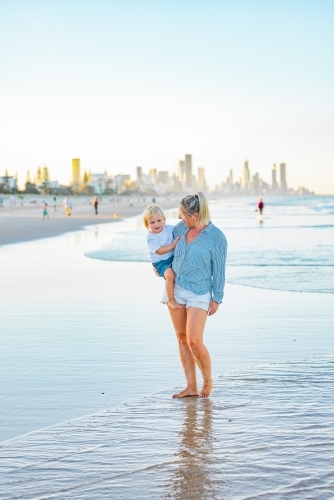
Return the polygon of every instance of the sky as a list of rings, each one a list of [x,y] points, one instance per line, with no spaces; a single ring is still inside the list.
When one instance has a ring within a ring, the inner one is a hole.
[[[34,175],[38,166],[48,165],[52,178],[68,184],[71,176],[71,158],[81,158],[81,170],[113,174],[126,173],[135,178],[135,168],[140,165],[146,173],[152,168],[176,172],[177,161],[192,153],[194,170],[205,167],[207,182],[211,186],[224,180],[233,168],[235,180],[241,176],[244,161],[248,159],[251,175],[258,172],[265,181],[270,182],[272,165],[286,162],[288,185],[296,188],[302,185],[321,194],[334,193],[334,2],[330,0],[89,0],[0,0],[0,177],[6,169],[13,175],[18,172],[20,185],[25,182],[27,169]]]

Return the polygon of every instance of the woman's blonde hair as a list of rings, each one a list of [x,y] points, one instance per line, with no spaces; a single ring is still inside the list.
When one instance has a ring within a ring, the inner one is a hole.
[[[210,212],[208,203],[206,195],[202,192],[198,192],[193,195],[189,195],[182,199],[180,204],[180,208],[186,215],[193,216],[196,212],[198,215],[198,221],[200,225],[207,225],[210,220]]]
[[[166,218],[164,213],[162,209],[157,205],[151,205],[147,206],[142,215],[143,222],[146,228],[149,229],[149,220],[155,215],[160,215],[166,222]]]

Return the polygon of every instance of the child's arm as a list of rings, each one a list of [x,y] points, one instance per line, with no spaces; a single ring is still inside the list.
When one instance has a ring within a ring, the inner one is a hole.
[[[159,255],[163,255],[169,252],[174,249],[177,243],[180,239],[180,237],[176,237],[172,243],[168,245],[161,247],[155,251]]]

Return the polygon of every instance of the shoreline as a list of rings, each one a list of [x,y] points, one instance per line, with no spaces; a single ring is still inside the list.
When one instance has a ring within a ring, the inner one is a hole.
[[[58,205],[55,212],[51,200],[49,204],[49,213],[50,219],[42,220],[43,201],[33,206],[23,206],[7,207],[0,209],[0,248],[9,245],[53,237],[59,236],[63,234],[82,230],[87,226],[98,225],[115,222],[120,222],[132,217],[139,216],[148,204],[148,202],[140,201],[130,205],[127,200],[119,202],[103,200],[99,205],[99,215],[95,216],[93,206],[83,200],[74,199],[72,212],[70,217],[66,216],[62,207]],[[177,207],[177,202],[168,199],[162,200],[157,199],[157,203],[165,210],[173,209]],[[113,216],[117,213],[118,217]]]
[[[86,258],[86,251],[102,248],[115,233],[140,229],[140,206],[124,206],[130,217],[118,226],[109,226],[112,204],[102,201],[100,218],[92,216],[93,208],[90,204],[74,205],[73,218],[66,218],[62,212],[42,225],[40,205],[20,213],[20,208],[0,212],[0,223],[10,228],[8,239],[15,237],[13,223],[20,229],[22,237],[37,235],[36,241],[0,247],[1,269],[2,341],[0,347],[2,363],[0,367],[2,412],[0,426],[1,498],[41,497],[62,497],[65,492],[84,499],[115,497],[189,498],[200,500],[227,496],[245,498],[250,491],[259,496],[276,496],[277,488],[287,497],[298,495],[300,483],[317,498],[334,487],[331,471],[332,388],[334,377],[334,353],[332,298],[329,294],[307,293],[299,294],[238,283],[227,283],[224,301],[217,315],[208,318],[204,338],[212,359],[214,389],[210,399],[191,398],[172,400],[175,389],[183,387],[184,375],[179,359],[177,342],[166,306],[159,304],[164,280],[155,277],[149,262],[113,261]],[[66,227],[64,233],[54,238],[39,234],[54,222]],[[91,227],[78,232],[72,227],[91,220]],[[175,218],[177,201],[167,218]],[[132,247],[139,251],[140,234]],[[129,238],[121,248],[132,245]]]

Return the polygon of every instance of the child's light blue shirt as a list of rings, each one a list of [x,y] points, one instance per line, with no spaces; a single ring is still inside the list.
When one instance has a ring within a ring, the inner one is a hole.
[[[147,241],[152,263],[154,263],[162,260],[166,260],[174,254],[174,250],[161,255],[157,254],[156,251],[160,248],[168,245],[172,243],[174,239],[173,232],[174,226],[170,225],[165,225],[163,229],[160,233],[153,233],[149,231],[147,235]]]

